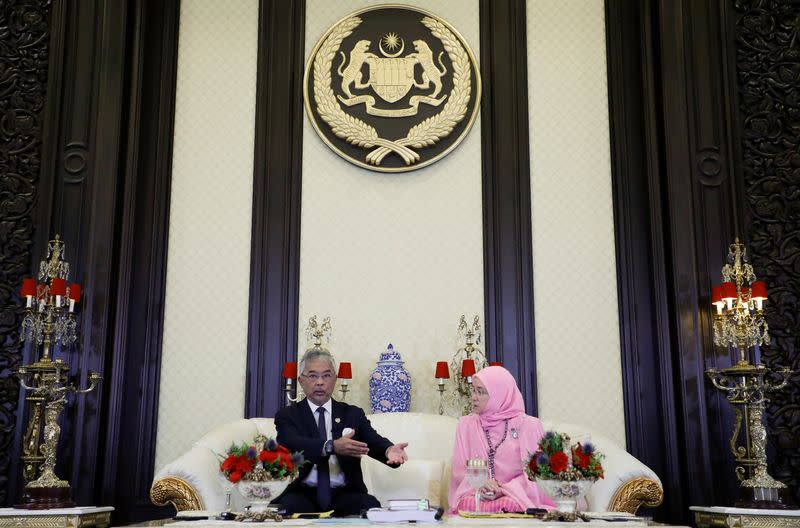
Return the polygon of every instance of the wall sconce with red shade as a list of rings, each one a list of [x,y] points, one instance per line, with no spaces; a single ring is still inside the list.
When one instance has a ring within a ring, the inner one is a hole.
[[[446,361],[438,361],[436,365],[435,373],[435,377],[437,380],[437,385],[440,397],[439,415],[442,415],[444,410],[443,407],[443,393],[445,389],[445,380],[450,378],[450,375],[448,365]]]
[[[472,377],[476,372],[475,367],[475,363],[473,359],[464,359],[462,362],[461,374],[462,378],[466,379],[467,383],[472,384]]]
[[[340,391],[342,394],[342,401],[344,401],[349,390],[348,386],[349,382],[352,378],[352,367],[350,362],[340,362],[337,377],[341,380]]]
[[[284,391],[286,395],[286,406],[297,400],[293,397],[294,381],[297,377],[297,362],[286,362],[284,366],[282,375],[285,380]]]

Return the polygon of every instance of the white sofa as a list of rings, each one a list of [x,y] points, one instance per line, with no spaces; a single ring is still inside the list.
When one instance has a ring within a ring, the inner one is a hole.
[[[457,419],[452,417],[418,413],[388,413],[367,415],[376,431],[395,442],[408,441],[409,462],[394,470],[366,456],[362,461],[365,483],[372,494],[384,503],[391,498],[425,497],[447,508],[450,466]],[[241,419],[218,427],[197,441],[191,449],[158,471],[151,488],[151,501],[157,505],[173,504],[178,511],[201,509],[215,511],[224,509],[226,491],[232,488],[220,475],[218,454],[225,452],[232,442],[242,442],[261,434],[274,438],[276,434],[272,418]],[[605,477],[593,485],[583,509],[590,511],[627,511],[633,513],[642,505],[657,506],[663,499],[663,489],[659,478],[652,470],[608,439],[570,424],[544,422],[545,430],[554,430],[566,433],[575,440],[589,438],[604,456]],[[242,497],[232,490],[233,508],[244,506]]]

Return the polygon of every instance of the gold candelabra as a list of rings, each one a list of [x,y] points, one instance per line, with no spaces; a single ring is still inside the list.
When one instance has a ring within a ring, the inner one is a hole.
[[[325,317],[320,324],[317,319],[317,315],[313,315],[309,319],[308,323],[305,329],[305,334],[307,342],[312,342],[312,344],[306,351],[316,350],[328,352],[328,350],[322,346],[323,340],[327,345],[330,341],[332,331],[332,327],[330,321],[330,317]],[[284,377],[285,381],[284,392],[287,400],[287,404],[301,400],[303,396],[301,387],[293,388],[293,382],[296,377],[303,374],[297,371],[298,366],[295,362],[294,367],[289,367],[289,362],[284,368]],[[293,375],[286,375],[290,371],[286,369],[293,369]]]
[[[323,339],[327,345],[330,341],[332,330],[330,321],[330,317],[325,317],[320,325],[317,320],[317,316],[313,315],[309,320],[308,324],[305,330],[307,341],[313,341],[313,345],[308,350],[319,350],[328,351],[322,345]]]
[[[766,284],[762,281],[757,281],[752,267],[747,261],[746,247],[737,240],[729,246],[728,262],[721,270],[725,282],[712,288],[712,301],[717,310],[714,319],[714,343],[718,346],[738,347],[741,361],[745,360],[745,351],[749,348],[771,343],[767,324],[763,316],[763,302],[767,299]]]
[[[29,422],[24,434],[22,451],[23,475],[26,485],[23,491],[23,502],[16,507],[31,509],[42,509],[72,506],[69,481],[58,479],[55,473],[57,447],[60,436],[59,417],[65,405],[68,393],[84,394],[92,391],[102,378],[98,373],[90,372],[88,388],[80,389],[69,381],[69,366],[61,359],[52,359],[51,354],[56,347],[67,347],[77,340],[77,326],[74,316],[75,305],[80,301],[80,286],[74,283],[67,285],[69,277],[69,264],[63,260],[65,243],[57,236],[48,243],[47,259],[41,262],[37,281],[31,278],[23,280],[21,294],[26,300],[25,316],[21,325],[20,338],[22,342],[29,341],[34,350],[41,346],[41,356],[33,363],[14,368],[22,389],[28,392],[26,399],[32,406]]]
[[[724,284],[712,288],[712,303],[716,308],[713,328],[715,345],[725,347],[737,347],[739,360],[732,367],[724,369],[711,368],[706,371],[714,386],[725,393],[728,400],[733,405],[735,416],[734,429],[728,444],[737,464],[735,471],[742,490],[742,498],[736,506],[763,508],[786,508],[780,493],[786,486],[769,475],[767,468],[766,444],[767,432],[763,419],[768,394],[784,389],[792,372],[787,366],[773,370],[761,364],[754,365],[747,359],[747,350],[755,346],[761,346],[770,342],[768,327],[763,314],[763,304],[767,298],[766,283],[757,280],[752,267],[747,261],[746,248],[737,239],[729,247],[728,262],[722,269]],[[743,445],[737,445],[744,425]]]

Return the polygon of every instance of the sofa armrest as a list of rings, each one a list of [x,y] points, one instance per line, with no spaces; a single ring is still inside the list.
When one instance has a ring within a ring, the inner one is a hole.
[[[605,478],[596,481],[587,497],[587,507],[589,511],[617,511],[635,513],[642,504],[649,506],[658,506],[663,499],[663,490],[660,480],[652,470],[626,451],[614,445],[603,442],[597,446],[605,456],[603,463],[605,470]]]
[[[585,510],[590,511],[615,511],[635,513],[641,505],[658,506],[663,501],[663,488],[659,477],[647,466],[607,437],[592,433],[580,425],[543,421],[545,430],[564,432],[574,441],[591,442],[604,457],[602,463],[605,475],[594,483],[586,497]]]
[[[645,477],[639,477],[627,481],[619,487],[612,498],[608,509],[611,511],[627,512],[635,514],[640,506],[644,505],[650,507],[655,507],[660,505],[663,501],[664,492],[660,483]]]
[[[219,460],[209,449],[196,445],[177,459],[163,467],[155,476],[150,493],[151,500],[154,504],[162,506],[172,503],[178,511],[194,509],[220,510],[224,509],[225,490],[219,476]]]
[[[196,490],[192,485],[180,478],[171,476],[166,476],[157,479],[153,482],[150,492],[150,498],[152,503],[158,506],[165,506],[172,504],[176,509],[176,511],[193,510],[203,510],[203,504]]]

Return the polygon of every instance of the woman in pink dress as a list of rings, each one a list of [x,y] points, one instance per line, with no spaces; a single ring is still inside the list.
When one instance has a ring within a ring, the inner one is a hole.
[[[481,489],[481,511],[489,513],[508,512],[523,512],[530,508],[550,508],[555,505],[540,489],[535,482],[529,481],[523,470],[524,459],[536,451],[538,442],[544,434],[540,419],[526,415],[522,396],[512,375],[504,367],[490,366],[475,374],[472,379],[472,402],[474,413],[460,419],[456,430],[449,495],[450,512],[456,514],[459,510],[475,512],[475,491],[465,477],[466,461],[471,458],[481,458],[487,460],[490,476]]]

